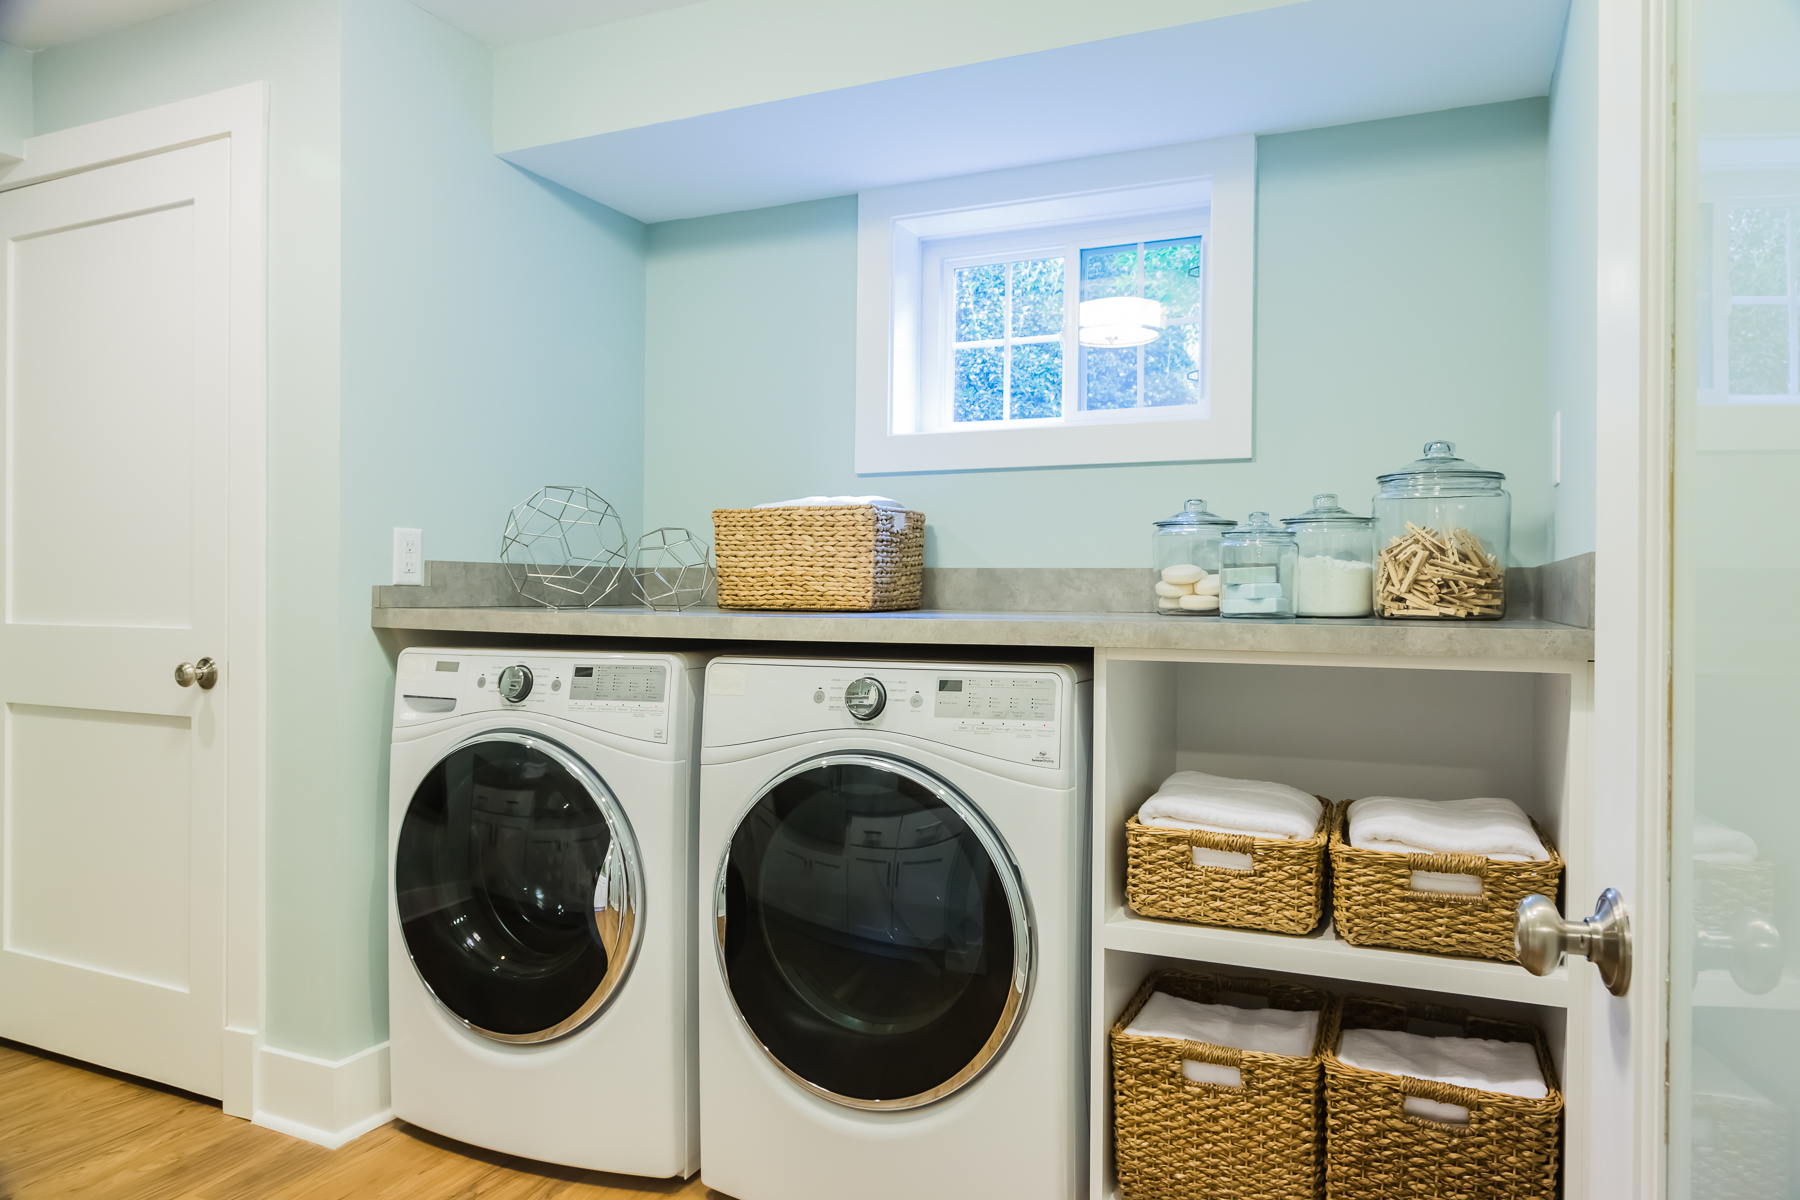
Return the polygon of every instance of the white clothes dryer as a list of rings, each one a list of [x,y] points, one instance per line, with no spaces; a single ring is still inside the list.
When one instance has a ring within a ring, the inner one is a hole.
[[[708,1186],[741,1200],[990,1200],[998,1196],[1056,1200],[1085,1194],[1089,673],[1071,666],[723,658],[709,664],[702,738],[700,1012],[702,1176]]]
[[[694,996],[693,821],[698,695],[704,656],[679,654],[412,649],[400,654],[395,701],[390,792],[389,985],[392,1104],[397,1117],[470,1144],[553,1163],[647,1176],[689,1176],[699,1167]]]

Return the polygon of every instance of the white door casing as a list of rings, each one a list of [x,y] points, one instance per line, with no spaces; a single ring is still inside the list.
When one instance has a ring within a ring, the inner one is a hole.
[[[26,158],[0,181],[0,617],[0,1035],[225,1100],[228,1113],[251,1115],[254,1051],[261,1022],[265,381],[263,260],[264,86],[253,85],[26,141]],[[215,689],[177,686],[175,664],[209,655],[223,666]]]

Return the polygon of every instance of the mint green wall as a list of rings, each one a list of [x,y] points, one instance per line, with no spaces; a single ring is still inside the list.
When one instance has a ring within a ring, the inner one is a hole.
[[[1597,454],[1596,352],[1598,287],[1598,0],[1573,0],[1552,85],[1549,113],[1549,247],[1553,270],[1549,303],[1549,409],[1561,413],[1561,483],[1554,488],[1552,558],[1569,557],[1594,550]]]
[[[856,200],[854,196],[649,227],[644,520],[710,531],[709,510],[815,493],[882,493],[922,510],[929,516],[927,562],[937,566],[1135,566],[1146,562],[1149,523],[1197,495],[1232,517],[1260,507],[1284,515],[1304,509],[1315,491],[1334,491],[1355,511],[1367,512],[1376,474],[1411,460],[1428,438],[1449,437],[1473,461],[1506,472],[1515,499],[1514,554],[1526,565],[1546,560],[1550,511],[1546,389],[1546,103],[1542,98],[1263,138],[1259,143],[1256,453],[1249,462],[1068,468],[859,477],[853,471]]]
[[[491,55],[487,47],[403,0],[357,0],[343,10],[343,363],[338,615],[343,648],[337,793],[349,807],[338,866],[350,879],[358,962],[343,962],[337,985],[363,1005],[348,1050],[386,1036],[385,873],[387,753],[393,669],[369,625],[369,586],[389,579],[393,526],[422,527],[429,558],[492,561],[508,510],[545,483],[586,483],[618,503],[627,529],[639,528],[643,457],[644,226],[499,160],[490,149]],[[271,1004],[272,1026],[303,1021],[299,1011],[277,1017]]]
[[[4,167],[8,158],[16,160],[23,156],[23,140],[33,134],[32,52],[0,40],[0,167]]]
[[[337,719],[344,692],[338,672],[342,636],[333,619],[338,600],[340,243],[340,37],[338,0],[216,0],[206,5],[40,52],[34,57],[35,132],[45,133],[255,81],[269,83],[268,313],[269,436],[267,921],[269,1044],[333,1059],[371,1044],[370,1000],[349,985],[366,975],[367,856],[354,850],[367,836],[372,796],[367,782],[352,796],[338,788]]]

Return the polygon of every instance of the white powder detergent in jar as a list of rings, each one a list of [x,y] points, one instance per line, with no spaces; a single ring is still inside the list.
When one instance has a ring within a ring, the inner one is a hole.
[[[1295,583],[1295,615],[1302,617],[1368,617],[1374,613],[1374,569],[1373,517],[1358,517],[1339,506],[1336,494],[1316,494],[1311,509],[1282,521],[1288,530],[1296,535],[1298,555]]]

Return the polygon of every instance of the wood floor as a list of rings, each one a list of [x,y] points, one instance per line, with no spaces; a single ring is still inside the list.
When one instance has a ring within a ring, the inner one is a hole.
[[[96,1069],[0,1040],[0,1200],[412,1200],[642,1200],[652,1197],[692,1200],[729,1200],[694,1180],[649,1180],[552,1166],[466,1146],[395,1121],[333,1152],[224,1115],[218,1104],[133,1078]]]

